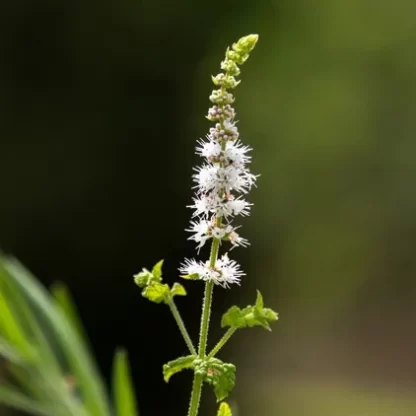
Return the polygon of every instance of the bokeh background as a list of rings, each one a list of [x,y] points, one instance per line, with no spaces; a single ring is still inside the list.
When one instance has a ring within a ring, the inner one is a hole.
[[[378,2],[367,0],[288,0],[203,2],[192,0],[47,1],[18,0],[0,3],[0,248],[15,255],[47,285],[59,279],[69,285],[87,329],[102,373],[108,378],[114,348],[119,344],[128,347],[142,415],[186,415],[192,373],[179,374],[166,386],[161,378],[161,364],[187,351],[166,308],[146,302],[132,282],[132,274],[164,257],[166,281],[174,282],[181,259],[195,255],[194,245],[187,240],[192,167],[199,162],[192,150],[196,139],[204,136],[210,125],[205,119],[211,87],[210,74],[216,74],[226,46],[243,35],[258,32],[261,41],[244,67],[236,104],[242,139],[253,147],[253,170],[262,175],[250,199],[255,202],[252,216],[244,221],[243,233],[252,242],[251,248],[232,251],[247,273],[243,286],[230,291],[216,290],[211,342],[221,335],[219,317],[233,302],[243,306],[254,300],[256,287],[263,292],[266,302],[281,315],[271,334],[259,329],[240,331],[223,351],[223,359],[237,363],[237,385],[231,400],[239,416],[275,415],[284,416],[408,416],[416,414],[416,197],[416,2],[409,0]],[[195,339],[198,331],[202,285],[187,283],[188,297],[177,302]],[[214,396],[205,388],[203,415],[214,414]]]

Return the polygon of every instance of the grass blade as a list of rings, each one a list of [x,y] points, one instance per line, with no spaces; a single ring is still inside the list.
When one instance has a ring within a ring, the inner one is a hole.
[[[88,353],[84,343],[80,335],[77,330],[73,328],[70,321],[66,318],[61,309],[57,308],[46,289],[39,284],[34,276],[21,265],[17,260],[3,259],[4,263],[4,267],[10,276],[27,298],[29,298],[44,316],[50,325],[68,362],[80,388],[83,401],[85,405],[85,409],[90,416],[109,416],[110,412],[104,387],[101,379]]]
[[[138,416],[138,412],[137,407],[134,390],[129,369],[129,365],[126,350],[120,349],[115,352],[113,366],[113,380],[112,384],[114,401],[116,412],[116,416]]]

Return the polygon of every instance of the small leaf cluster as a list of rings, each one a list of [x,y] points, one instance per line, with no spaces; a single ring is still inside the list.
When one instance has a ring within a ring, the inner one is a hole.
[[[259,290],[257,292],[257,298],[254,306],[250,305],[242,309],[236,306],[232,306],[222,317],[221,326],[223,327],[242,328],[260,326],[270,331],[271,330],[269,323],[276,321],[278,318],[278,314],[271,309],[264,307],[263,298]]]
[[[163,260],[160,260],[150,271],[145,268],[139,273],[133,276],[135,283],[141,288],[143,288],[142,295],[151,301],[157,303],[168,303],[175,296],[186,296],[186,289],[180,284],[175,282],[171,289],[169,285],[162,283],[162,272]]]
[[[163,367],[163,371],[164,379],[167,383],[173,375],[184,370],[189,369],[194,370],[195,374],[202,376],[203,380],[213,387],[217,400],[220,401],[227,397],[229,393],[233,390],[235,383],[235,373],[236,369],[235,365],[229,363],[225,363],[216,358],[204,359],[200,359],[193,355],[182,357],[180,357],[167,363]]]

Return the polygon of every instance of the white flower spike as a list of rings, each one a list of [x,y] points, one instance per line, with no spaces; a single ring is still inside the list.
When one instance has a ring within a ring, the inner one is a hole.
[[[226,57],[221,66],[224,72],[212,78],[214,83],[219,88],[212,92],[210,99],[214,105],[209,109],[207,118],[215,124],[209,131],[205,139],[198,140],[195,153],[205,159],[202,165],[194,168],[195,172],[193,176],[195,193],[193,204],[188,206],[194,211],[192,217],[200,219],[191,221],[191,225],[186,231],[192,233],[189,239],[196,242],[198,251],[211,239],[218,246],[224,241],[231,243],[231,248],[248,246],[249,242],[235,231],[237,227],[231,224],[234,217],[239,216],[249,216],[252,204],[243,198],[255,184],[257,177],[251,173],[248,167],[251,161],[249,153],[252,149],[241,142],[236,119],[236,113],[232,105],[235,97],[228,91],[233,89],[240,83],[234,77],[240,73],[238,66],[244,62],[257,41],[257,36],[248,36],[232,46],[234,50],[227,50]],[[235,262],[228,260],[229,267],[220,272],[217,267],[218,263],[225,265],[228,257],[212,261],[211,267],[205,264],[187,260],[180,270],[191,269],[205,281],[212,281],[224,287],[229,287],[230,283],[239,282],[239,277],[243,275]]]

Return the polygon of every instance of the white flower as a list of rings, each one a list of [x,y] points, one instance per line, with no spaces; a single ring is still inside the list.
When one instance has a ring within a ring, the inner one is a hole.
[[[222,239],[228,234],[232,231],[228,228],[231,226],[221,227],[215,226],[213,227],[212,228],[212,236],[217,239],[221,240]]]
[[[200,188],[198,192],[204,194],[212,192],[217,194],[221,191],[228,193],[234,190],[239,193],[248,193],[256,181],[256,176],[250,173],[248,169],[243,168],[230,165],[226,167],[222,167],[218,165],[207,164],[196,169],[198,173],[194,175],[194,181],[197,182],[196,188]]]
[[[235,199],[231,194],[227,195],[227,199],[222,199],[216,194],[211,193],[203,195],[198,198],[193,198],[194,204],[187,207],[195,209],[192,217],[201,216],[207,219],[210,213],[215,213],[215,217],[223,217],[227,218],[231,216],[235,216],[240,215],[244,216],[249,215],[250,207],[252,204],[240,198]]]
[[[229,284],[235,283],[240,284],[240,277],[246,274],[240,270],[240,267],[236,261],[229,259],[227,254],[224,254],[221,258],[217,260],[216,265],[216,269],[221,271],[221,277],[218,284],[220,284],[224,287],[227,288]]]
[[[237,167],[241,167],[243,168],[246,163],[250,163],[252,157],[245,154],[252,150],[250,147],[242,145],[242,142],[227,142],[225,151],[224,155],[227,161]]]
[[[249,170],[230,165],[225,168],[220,168],[218,174],[217,183],[220,183],[222,188],[228,193],[234,190],[235,192],[242,193],[248,193],[254,184],[256,180],[256,176],[250,173]]]
[[[198,274],[199,278],[200,279],[205,281],[218,279],[220,277],[220,273],[214,269],[207,267],[202,261],[198,262],[194,259],[190,260],[186,259],[179,269],[180,273],[185,276],[188,275]]]
[[[229,236],[230,241],[233,246],[233,248],[240,246],[242,247],[246,247],[250,245],[249,241],[246,239],[240,236],[239,234],[234,231],[230,233]]]
[[[207,142],[201,140],[197,143],[201,146],[197,147],[196,148],[196,153],[210,160],[219,156],[221,152],[221,145],[217,142],[212,140],[208,140]]]
[[[209,164],[196,168],[197,174],[194,175],[194,180],[198,185],[195,187],[199,187],[199,193],[207,193],[212,190],[216,190],[218,185],[218,173],[219,167]]]
[[[210,193],[210,194],[201,195],[199,198],[193,198],[194,204],[187,207],[195,209],[193,217],[201,215],[207,217],[209,213],[216,212],[218,217],[218,211],[222,204],[223,206],[222,200],[217,194]]]
[[[212,235],[210,235],[210,230],[211,226],[209,221],[203,220],[201,220],[198,222],[191,221],[191,228],[184,230],[195,234],[188,238],[195,241],[198,243],[197,248],[200,249],[204,245],[206,241],[212,237]]]
[[[233,260],[230,260],[226,254],[219,259],[218,259],[214,268],[209,267],[209,261],[205,262],[198,262],[194,259],[190,260],[186,259],[179,269],[180,273],[183,275],[187,275],[198,274],[200,280],[207,281],[212,281],[216,284],[226,288],[231,284],[235,283],[239,284],[241,276],[246,274],[240,270],[240,266]]]
[[[243,199],[233,199],[235,200],[231,200],[227,201],[224,205],[225,207],[224,211],[226,212],[224,215],[225,217],[230,216],[234,216],[238,215],[247,216],[249,215],[250,207],[252,204]]]

